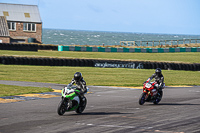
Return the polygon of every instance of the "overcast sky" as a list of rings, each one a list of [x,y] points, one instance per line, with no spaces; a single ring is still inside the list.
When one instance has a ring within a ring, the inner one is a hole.
[[[200,35],[200,0],[0,0],[0,3],[8,3],[21,4],[38,5],[43,24],[43,28],[64,29],[82,30],[103,31],[131,32],[148,33],[156,33],[179,34],[187,34]]]

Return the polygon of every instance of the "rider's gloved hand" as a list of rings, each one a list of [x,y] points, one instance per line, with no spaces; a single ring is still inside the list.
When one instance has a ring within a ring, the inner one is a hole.
[[[72,84],[68,84],[67,87],[71,88],[72,86]]]

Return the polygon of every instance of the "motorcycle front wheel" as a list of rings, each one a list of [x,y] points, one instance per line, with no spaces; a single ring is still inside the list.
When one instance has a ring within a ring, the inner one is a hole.
[[[81,102],[80,104],[76,110],[76,114],[77,113],[79,114],[83,112],[86,106],[87,102],[87,100],[85,96],[82,100],[82,104]]]
[[[65,98],[62,98],[62,99],[59,104],[57,110],[58,115],[63,115],[65,113],[66,109],[67,102]]]
[[[145,98],[147,94],[143,92],[140,97],[139,100],[139,104],[142,105],[145,103]]]

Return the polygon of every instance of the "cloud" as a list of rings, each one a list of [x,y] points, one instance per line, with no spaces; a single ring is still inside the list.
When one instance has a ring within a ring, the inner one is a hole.
[[[96,13],[100,13],[103,12],[102,8],[99,7],[94,5],[89,4],[87,5],[90,10],[96,12]]]

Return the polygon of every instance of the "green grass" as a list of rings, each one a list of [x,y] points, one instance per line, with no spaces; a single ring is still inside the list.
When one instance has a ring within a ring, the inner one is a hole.
[[[144,81],[153,74],[155,70],[149,69],[150,70],[140,69],[114,68],[106,68],[84,67],[73,67],[41,66],[36,66],[14,65],[0,65],[0,80],[23,81],[40,82],[49,83],[68,84],[73,77],[74,73],[78,71],[82,72],[83,76],[87,83],[87,85],[114,86],[141,86]],[[200,58],[200,52],[192,53],[193,52],[181,53],[121,53],[83,52],[74,52],[64,51],[60,52],[56,51],[40,51],[36,52],[20,51],[12,51],[0,50],[0,56],[6,55],[9,56],[13,55],[20,56],[35,56],[56,57],[75,58],[110,59],[133,60],[160,61],[175,62],[196,63],[200,63],[199,56]],[[183,71],[163,70],[163,74],[165,78],[165,82],[167,86],[176,85],[200,85],[200,72],[194,71]],[[4,85],[0,85],[0,96],[12,95],[28,93],[35,93],[49,91],[48,88],[27,87],[8,86]],[[38,89],[38,91],[34,91],[34,89]],[[11,93],[15,91],[16,89],[16,93]],[[42,91],[46,88],[47,90]],[[33,90],[29,89],[33,88]]]
[[[103,59],[111,59],[130,60],[138,60],[155,61],[159,61],[176,62],[195,63],[200,63],[199,56],[200,58],[200,52],[193,52],[175,53],[118,53],[100,52],[81,52],[63,51],[40,51],[36,52],[20,51],[14,51],[0,50],[0,56],[5,55],[9,55],[28,56],[37,56],[56,57],[75,58],[84,58]]]
[[[106,68],[84,67],[73,67],[39,66],[34,66],[14,65],[0,65],[0,80],[23,81],[40,82],[49,83],[68,84],[71,80],[73,77],[74,73],[78,71],[82,72],[83,76],[87,83],[87,85],[113,86],[141,86],[144,81],[153,74],[155,70],[151,69],[150,70],[144,69],[138,69],[116,68]],[[200,72],[192,71],[179,71],[167,70],[163,70],[163,74],[165,78],[165,82],[167,86],[174,85],[200,85]]]
[[[6,85],[0,84],[0,97],[7,96],[18,95],[23,94],[36,93],[40,93],[53,91],[52,89],[48,88],[31,87],[13,86],[15,85]]]

